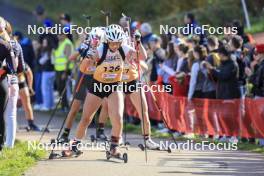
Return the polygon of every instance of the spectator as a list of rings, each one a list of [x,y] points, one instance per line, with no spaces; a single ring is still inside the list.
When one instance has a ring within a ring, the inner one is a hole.
[[[152,28],[150,24],[148,23],[142,23],[140,27],[140,31],[142,36],[141,42],[142,41],[143,46],[146,46],[149,42],[149,41],[151,38],[153,34],[152,33]]]
[[[217,69],[212,66],[209,62],[202,62],[205,64],[203,64],[217,81],[216,96],[217,99],[233,99],[240,98],[240,95],[239,86],[237,73],[238,69],[236,65],[232,59],[231,60],[230,51],[228,45],[224,45],[219,48],[219,55],[221,59],[221,64]]]
[[[70,62],[69,58],[72,53],[73,49],[74,49],[73,44],[67,37],[68,36],[62,33],[58,36],[59,38],[59,45],[57,49],[55,50],[53,55],[54,57],[54,66],[56,73],[56,85],[59,92],[59,95],[62,96],[62,102],[61,106],[63,111],[67,111],[69,107],[69,105],[67,99],[67,94],[63,92],[64,89],[67,84],[67,78],[70,71],[71,73],[71,69],[73,69],[73,64],[74,63]]]
[[[44,24],[48,24],[48,26],[52,26],[53,23],[51,19],[47,17],[46,16],[45,8],[41,5],[37,5],[34,12],[33,13],[35,16],[38,22],[39,24],[40,22],[40,25]]]
[[[174,45],[175,52],[177,53],[178,58],[175,70],[175,75],[170,77],[169,80],[170,80],[170,84],[172,84],[173,88],[173,95],[177,97],[182,97],[182,96],[186,97],[188,92],[189,82],[189,74],[188,76],[189,70],[189,60],[187,56],[188,55],[188,51],[189,49],[187,45],[176,40],[176,42]]]
[[[204,75],[201,70],[200,63],[205,60],[205,59],[207,56],[207,52],[205,47],[203,46],[198,45],[194,47],[194,57],[195,59],[193,64],[192,65],[191,70],[191,74],[190,85],[188,95],[188,100],[190,100],[193,98],[201,98],[203,97],[202,92],[202,90],[204,82]]]
[[[45,34],[39,35],[38,39],[38,43],[39,45],[37,49],[37,55],[36,53],[37,58],[35,59],[34,66],[35,90],[35,101],[34,110],[40,110],[42,107],[42,96],[41,83],[42,73],[41,66],[39,62],[39,60],[43,54],[42,51],[43,51],[42,46],[44,40],[50,41],[49,44],[52,49],[56,49],[58,46],[58,39],[56,35],[49,33],[48,34],[44,33]],[[45,10],[42,6],[38,5],[35,11],[35,13],[36,17],[39,22],[41,22],[44,27],[52,27],[53,23],[50,19],[46,17]]]
[[[179,58],[177,62],[176,73],[178,77],[179,75],[180,77],[181,73],[185,73],[185,74],[189,72],[188,62],[188,58],[187,56],[189,48],[186,44],[182,43],[181,42],[178,46],[176,43],[175,47],[177,54]]]
[[[218,52],[217,53],[218,45],[219,45],[217,37],[213,36],[209,36],[207,41],[207,45],[209,52],[209,54],[205,61],[209,62],[213,67],[219,67],[220,65],[220,58]],[[203,73],[205,77],[203,88],[202,90],[203,98],[215,99],[216,97],[216,81],[213,79],[212,75],[209,74],[206,69],[203,68]]]
[[[249,82],[253,84],[253,94],[256,100],[264,97],[264,44],[259,44],[257,45],[256,45],[254,53],[254,62],[253,60],[252,65],[253,75],[251,71],[252,70],[247,70],[246,74],[250,77]],[[264,139],[259,139],[259,142],[260,146],[264,146]],[[254,143],[255,143],[255,139],[253,138],[249,138],[249,142]]]
[[[152,66],[150,76],[150,81],[152,82],[156,82],[158,78],[158,75],[157,70],[159,66],[159,64],[163,62],[164,61],[166,57],[165,54],[165,50],[161,48],[161,38],[156,35],[152,35],[150,39],[149,40],[149,44],[151,52],[152,50],[153,55],[151,63]]]
[[[62,13],[59,18],[60,23],[63,25],[64,29],[70,31],[72,23],[71,22],[71,17],[70,15],[66,13]],[[70,32],[69,34],[68,32],[67,36],[73,43],[73,36]]]
[[[41,56],[39,60],[39,64],[41,65],[42,74],[42,78],[41,87],[43,98],[43,105],[41,109],[43,111],[48,111],[52,109],[53,109],[54,105],[54,95],[53,97],[54,85],[55,75],[54,68],[51,57],[52,47],[51,43],[52,41],[47,39],[50,39],[48,38],[43,39]]]
[[[28,64],[31,69],[31,71],[34,67],[35,54],[33,48],[31,40],[28,38],[23,36],[22,32],[18,31],[17,30],[14,34],[15,39],[19,42],[22,48],[25,62]]]
[[[167,56],[168,59],[165,60],[162,65],[158,70],[158,76],[162,78],[161,81],[163,86],[164,85],[171,85],[169,81],[169,77],[172,76],[164,70],[164,66],[166,66],[172,70],[175,70],[177,65],[177,60],[178,58],[176,53],[174,49],[174,45],[171,41],[168,45],[167,52],[168,53]],[[172,93],[171,91],[170,93]]]
[[[251,34],[246,34],[244,31],[244,25],[242,24],[241,23],[239,20],[235,20],[232,22],[232,26],[237,28],[237,35],[238,35],[243,39],[243,43],[246,44],[254,44],[255,42]]]
[[[189,48],[193,48],[198,45],[199,45],[200,39],[201,38],[197,35],[189,35],[186,40],[186,42]]]
[[[204,44],[206,39],[206,37],[201,28],[198,24],[195,18],[195,15],[192,13],[187,13],[184,17],[184,21],[185,25],[189,28],[189,33],[184,33],[184,35],[198,35],[200,38],[199,44]],[[193,34],[192,32],[193,30]]]
[[[239,83],[240,91],[241,96],[244,98],[246,94],[246,76],[245,72],[246,64],[242,51],[242,47],[243,41],[241,37],[237,35],[234,35],[229,42],[230,47],[231,51],[231,57],[237,64],[239,69],[238,71],[239,75],[238,79]]]
[[[258,44],[257,46],[256,44],[255,55],[256,59],[256,63],[253,75],[250,78],[250,82],[253,84],[254,88],[254,92],[255,98],[259,98],[264,97],[264,44]]]

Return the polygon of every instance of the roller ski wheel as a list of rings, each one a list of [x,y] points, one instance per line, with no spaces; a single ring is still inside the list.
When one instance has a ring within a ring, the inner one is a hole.
[[[171,148],[169,147],[168,146],[167,152],[170,153],[172,152]]]
[[[119,153],[116,155],[111,154],[111,152],[110,151],[106,151],[106,159],[109,160],[112,158],[118,159],[124,161],[124,163],[127,163],[128,161],[128,154],[126,153],[125,152],[122,156],[121,153]]]
[[[109,151],[106,151],[106,159],[109,160],[110,160],[111,156],[111,155]]]
[[[128,157],[127,153],[124,153],[123,156],[124,163],[127,163],[128,161]]]
[[[143,152],[145,150],[145,146],[142,144],[138,144],[138,146]]]

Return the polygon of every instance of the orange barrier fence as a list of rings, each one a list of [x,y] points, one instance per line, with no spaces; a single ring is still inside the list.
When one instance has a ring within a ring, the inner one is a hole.
[[[169,94],[160,92],[153,95],[156,97],[158,107],[162,110],[164,117],[167,122],[170,129],[182,132],[200,134],[236,136],[249,137],[264,137],[264,99],[253,99],[247,98],[244,100],[219,100],[199,99],[195,99],[190,102],[189,103],[185,97],[175,97]],[[149,115],[151,119],[155,120],[162,121],[162,117],[156,106],[150,91],[146,93],[148,105]],[[134,107],[128,98],[126,100],[126,113],[131,116],[137,117],[138,115]]]

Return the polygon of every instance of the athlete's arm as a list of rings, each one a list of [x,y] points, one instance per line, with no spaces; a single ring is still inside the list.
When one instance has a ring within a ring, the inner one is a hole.
[[[148,71],[148,66],[146,62],[142,60],[140,60],[140,65],[143,71],[144,72]]]
[[[67,63],[67,67],[68,69],[70,64],[71,60],[70,62],[70,57],[72,53],[72,49],[70,45],[68,43],[65,47],[64,51],[64,55],[67,56],[65,57],[69,59]]]
[[[138,43],[138,46],[137,44],[136,49],[130,49],[128,54],[128,58],[134,58],[136,61],[141,60],[146,60],[147,58],[147,53],[145,49],[141,43]]]
[[[80,71],[83,73],[87,73],[88,70],[87,69],[91,66],[93,66],[97,59],[97,58],[101,58],[99,56],[98,50],[94,50],[91,48],[87,53],[86,57],[83,58],[80,64]]]

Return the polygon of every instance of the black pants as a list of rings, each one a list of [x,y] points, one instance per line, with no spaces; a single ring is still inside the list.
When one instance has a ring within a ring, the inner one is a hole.
[[[62,101],[61,104],[62,108],[67,108],[69,107],[67,99],[67,95],[66,90],[63,95],[62,94],[65,87],[67,83],[67,75],[66,78],[63,78],[63,74],[66,72],[62,71],[57,71],[56,74],[56,86],[60,96],[62,96]]]
[[[5,129],[4,112],[7,104],[8,96],[8,88],[7,79],[5,78],[0,78],[0,149],[1,151],[4,141]]]
[[[203,95],[202,94],[203,98],[212,99],[216,99],[216,91],[212,91],[208,92],[204,92],[202,93]]]
[[[202,91],[198,90],[196,90],[193,95],[193,98],[203,98],[203,94]]]

